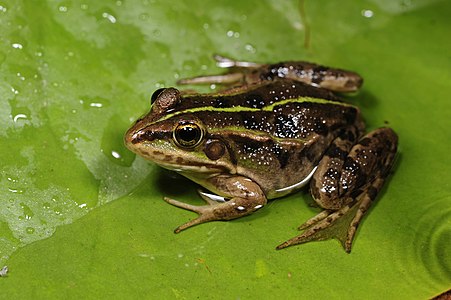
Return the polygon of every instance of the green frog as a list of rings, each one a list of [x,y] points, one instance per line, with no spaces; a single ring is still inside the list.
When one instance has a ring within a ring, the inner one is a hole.
[[[204,76],[181,80],[180,84],[209,83],[228,84],[228,88],[218,92],[201,94],[190,92],[182,92],[175,88],[161,88],[152,94],[150,112],[138,120],[125,134],[125,144],[133,152],[167,169],[180,173],[204,188],[199,194],[205,201],[206,205],[196,206],[168,198],[164,200],[175,206],[198,213],[198,217],[176,228],[175,233],[205,222],[234,219],[248,215],[264,207],[270,199],[278,198],[294,192],[309,184],[312,197],[323,210],[300,226],[301,233],[279,245],[276,249],[313,241],[335,238],[341,242],[346,252],[350,252],[354,236],[363,216],[374,201],[391,169],[397,150],[397,134],[386,126],[365,134],[365,126],[358,108],[341,101],[335,92],[356,92],[364,82],[357,73],[340,69],[330,68],[307,62],[283,62],[275,64],[261,64],[239,61],[217,56],[218,66],[230,68],[230,72],[222,75]]]

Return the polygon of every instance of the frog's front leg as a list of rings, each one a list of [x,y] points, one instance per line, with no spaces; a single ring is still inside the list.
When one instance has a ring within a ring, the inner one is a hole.
[[[340,240],[346,252],[350,252],[354,235],[361,220],[381,189],[393,163],[397,147],[397,135],[389,128],[381,128],[368,133],[348,151],[349,143],[339,138],[332,144],[325,156],[321,161],[311,181],[311,192],[316,202],[325,210],[302,225],[299,229],[306,229],[302,234],[287,241],[277,247],[278,250],[292,245],[300,244],[315,240],[323,240],[335,237]]]
[[[165,197],[165,201],[175,206],[195,212],[200,216],[182,225],[175,229],[175,234],[185,229],[195,225],[207,222],[221,220],[229,220],[241,217],[252,213],[265,205],[267,201],[266,197],[258,184],[248,178],[241,176],[219,175],[209,179],[209,184],[215,187],[216,192],[228,200],[221,202],[213,200],[214,196],[204,193],[199,194],[209,204],[202,206],[196,206],[188,204]]]

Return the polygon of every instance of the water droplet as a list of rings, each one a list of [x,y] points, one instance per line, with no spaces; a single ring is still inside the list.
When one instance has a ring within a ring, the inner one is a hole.
[[[7,10],[7,8],[5,6],[1,5],[0,6],[0,12],[6,12]]]
[[[62,6],[64,5],[60,6],[59,5],[58,9],[60,12],[64,12],[64,13],[68,11],[68,7],[66,6]]]
[[[158,88],[156,89],[164,87],[164,83],[160,82],[156,82],[158,83],[155,83],[155,88]]]
[[[112,152],[111,150],[111,154],[114,158],[119,159],[121,158],[121,155],[117,152],[113,150]]]
[[[18,182],[18,179],[16,178],[11,177],[7,177],[7,180],[10,182],[14,183]]]
[[[161,31],[157,29],[156,28],[153,32],[153,34],[156,38],[157,37],[161,35]]]
[[[31,234],[33,234],[35,231],[35,229],[31,227],[27,227],[26,229],[26,233]]]
[[[365,9],[361,11],[362,16],[367,17],[365,18],[370,18],[374,16],[374,12],[371,10]]]
[[[245,50],[249,51],[251,53],[256,53],[256,50],[254,46],[250,44],[246,44],[245,46]]]
[[[15,87],[11,87],[11,91],[16,95],[19,94],[19,89],[18,91]]]
[[[145,13],[143,13],[139,15],[139,19],[144,21],[145,20],[149,19],[149,14]]]
[[[108,106],[109,102],[108,100],[103,98],[97,97],[85,97],[80,99],[79,98],[79,103],[83,105],[83,108],[87,109],[92,108],[102,108]]]
[[[233,38],[231,37],[235,38],[239,38],[240,37],[240,33],[236,31],[230,30],[226,32],[227,37]]]
[[[30,207],[23,203],[20,203],[21,208],[23,209],[24,217],[27,220],[29,220],[33,218],[34,214]]]
[[[8,188],[9,192],[16,194],[22,194],[23,192],[23,190],[14,188]]]
[[[14,123],[17,123],[19,120],[24,119],[24,120],[28,119],[28,116],[24,114],[18,114],[14,116],[13,119]]]
[[[11,46],[15,49],[23,49],[23,45],[19,43],[12,43],[12,45]]]
[[[100,108],[104,105],[101,103],[96,103],[92,102],[94,103],[90,103],[89,106],[92,107]]]
[[[116,23],[117,20],[116,19],[114,16],[106,12],[104,12],[103,14],[102,12],[102,17],[108,20],[112,23],[114,23],[112,24]]]
[[[16,73],[17,77],[19,77],[20,80],[24,81],[25,79],[25,77],[19,72]]]

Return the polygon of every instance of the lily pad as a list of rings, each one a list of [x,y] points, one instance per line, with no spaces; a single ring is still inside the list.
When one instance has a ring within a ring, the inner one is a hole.
[[[0,269],[6,264],[9,271],[0,277],[0,297],[11,299],[38,298],[198,298],[332,298],[430,298],[451,288],[451,177],[448,164],[451,130],[449,96],[451,92],[451,18],[451,3],[445,0],[289,1],[178,1],[170,4],[166,1],[0,0],[0,237]],[[359,229],[351,254],[346,254],[336,240],[317,242],[275,251],[275,246],[296,234],[296,227],[317,213],[307,190],[273,201],[258,213],[235,221],[207,223],[176,235],[171,230],[196,215],[167,205],[161,198],[167,196],[193,203],[200,203],[195,184],[167,173],[129,152],[123,145],[123,133],[133,121],[148,110],[150,94],[157,88],[174,85],[178,78],[221,72],[210,57],[215,53],[255,62],[276,62],[284,60],[306,60],[357,71],[366,79],[361,93],[346,99],[361,108],[369,129],[388,124],[400,135],[400,153],[392,177]]]

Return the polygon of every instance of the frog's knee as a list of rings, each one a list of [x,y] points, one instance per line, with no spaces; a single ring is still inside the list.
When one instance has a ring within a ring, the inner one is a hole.
[[[332,183],[332,182],[317,181],[316,179],[312,179],[310,187],[312,197],[319,206],[325,209],[335,210],[339,209],[344,205],[344,201],[339,197],[339,193],[338,188],[336,182]]]

